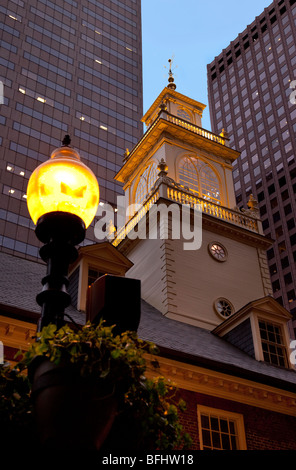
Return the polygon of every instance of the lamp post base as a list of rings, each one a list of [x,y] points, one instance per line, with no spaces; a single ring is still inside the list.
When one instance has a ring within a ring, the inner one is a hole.
[[[58,328],[62,327],[64,323],[64,311],[66,307],[70,305],[71,299],[67,289],[69,283],[68,278],[68,273],[69,265],[74,262],[78,255],[78,252],[75,246],[83,241],[85,234],[85,226],[83,221],[75,215],[63,212],[54,212],[43,215],[38,221],[35,232],[38,239],[45,244],[40,250],[41,259],[47,263],[47,274],[42,280],[43,289],[36,297],[37,303],[42,307],[41,318],[38,328],[39,332],[45,326],[51,323],[56,324]]]

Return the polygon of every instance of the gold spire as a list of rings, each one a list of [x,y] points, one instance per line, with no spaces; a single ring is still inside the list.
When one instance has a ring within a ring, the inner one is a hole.
[[[177,89],[176,88],[176,84],[174,82],[173,74],[171,69],[172,59],[169,59],[168,61],[170,65],[169,72],[169,76],[168,80],[169,84],[168,83],[167,87],[173,90]]]

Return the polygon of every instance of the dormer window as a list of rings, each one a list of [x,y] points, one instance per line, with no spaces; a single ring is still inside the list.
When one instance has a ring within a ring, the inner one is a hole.
[[[279,326],[263,320],[259,320],[259,326],[261,341],[262,350],[264,359],[264,361],[278,366],[287,367],[287,359],[286,350],[285,346],[281,327]]]
[[[88,272],[88,286],[91,286],[97,279],[105,274],[105,273],[99,271],[99,270],[89,267]]]
[[[275,366],[289,368],[294,368],[294,365],[289,362],[289,347],[290,341],[287,323],[292,317],[276,300],[269,296],[252,302],[236,312],[217,327],[213,332],[259,361],[265,362]]]
[[[216,174],[210,166],[206,162],[194,157],[184,156],[179,163],[179,183],[189,188],[193,192],[197,193],[198,196],[211,201],[217,204],[221,204],[221,197],[219,180]]]
[[[85,312],[86,308],[86,304],[87,292],[90,285],[103,275],[108,274],[115,276],[125,276],[125,274],[133,265],[133,263],[117,250],[113,245],[108,242],[103,242],[98,244],[88,245],[83,247],[79,247],[78,252],[79,254],[77,259],[70,268],[69,277],[69,282],[68,291],[71,297],[71,304],[77,311]]]

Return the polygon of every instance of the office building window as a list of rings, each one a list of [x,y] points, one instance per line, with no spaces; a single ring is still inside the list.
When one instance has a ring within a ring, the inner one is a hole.
[[[295,301],[296,299],[295,294],[295,290],[293,289],[287,292],[287,294],[288,302],[291,303]]]
[[[291,273],[289,273],[284,276],[284,281],[286,285],[292,284],[293,281]]]
[[[76,35],[76,31],[75,29],[68,26],[65,22],[61,21],[54,17],[49,15],[48,12],[44,12],[37,9],[31,6],[30,10],[32,13],[40,17],[45,20],[46,20],[46,24],[51,23],[56,26],[61,28],[63,30],[68,32],[72,35],[74,36]]]

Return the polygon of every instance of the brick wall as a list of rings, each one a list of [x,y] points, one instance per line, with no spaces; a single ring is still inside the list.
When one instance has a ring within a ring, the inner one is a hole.
[[[7,362],[11,363],[16,362],[20,360],[20,358],[19,356],[16,360],[15,358],[16,354],[21,350],[15,348],[4,345],[4,361]]]
[[[200,450],[198,430],[197,413],[197,405],[202,405],[236,413],[242,414],[244,419],[247,447],[248,450],[296,450],[296,418],[278,413],[247,405],[219,398],[182,390],[181,395],[187,405],[187,410],[181,417],[182,424],[190,434],[193,440],[193,449]]]

